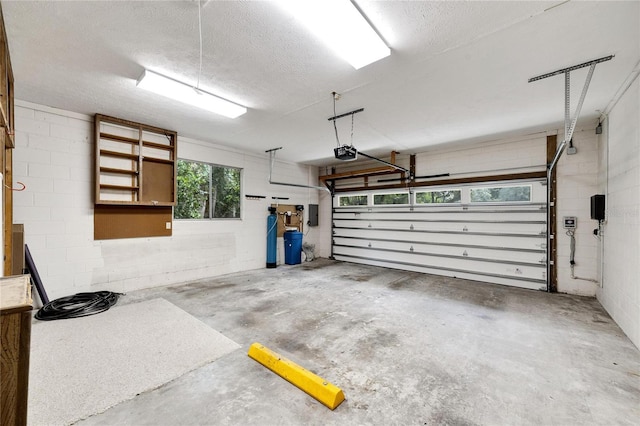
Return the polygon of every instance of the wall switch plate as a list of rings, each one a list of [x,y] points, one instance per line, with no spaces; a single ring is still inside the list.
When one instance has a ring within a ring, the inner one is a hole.
[[[170,230],[172,227],[172,223],[170,222],[166,222],[166,224],[165,225],[167,230]]]

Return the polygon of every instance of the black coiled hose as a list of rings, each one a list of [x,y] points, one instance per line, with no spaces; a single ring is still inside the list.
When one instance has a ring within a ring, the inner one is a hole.
[[[72,296],[63,297],[49,302],[39,309],[35,316],[36,319],[44,321],[74,318],[92,315],[106,311],[112,306],[115,305],[121,293],[116,293],[108,291],[93,292],[79,293]]]

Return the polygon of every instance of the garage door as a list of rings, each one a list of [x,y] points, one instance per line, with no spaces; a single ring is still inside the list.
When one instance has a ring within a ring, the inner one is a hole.
[[[333,221],[333,257],[338,260],[475,280],[532,289],[547,290],[546,269],[546,187],[542,181],[521,182],[460,186],[453,188],[434,188],[399,191],[374,191],[334,196]]]

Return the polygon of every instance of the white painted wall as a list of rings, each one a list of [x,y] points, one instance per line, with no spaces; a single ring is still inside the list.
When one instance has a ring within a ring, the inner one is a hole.
[[[470,145],[463,145],[447,148],[433,149],[416,155],[416,176],[450,173],[452,178],[456,178],[497,174],[505,174],[536,171],[544,171],[546,167],[546,133],[538,133],[538,134],[509,138]]]
[[[288,197],[287,204],[303,204],[305,208],[305,224],[308,217],[308,203],[318,203],[318,190],[271,185],[267,182],[269,167],[268,157],[244,153],[207,142],[178,137],[178,156],[181,158],[243,168],[243,194],[263,195],[268,198],[258,201],[242,199],[242,220],[227,220],[173,221],[173,237],[164,237],[93,241],[93,192],[94,186],[93,117],[16,100],[16,146],[14,154],[14,180],[25,183],[27,190],[14,193],[14,222],[25,224],[25,242],[29,247],[50,299],[85,291],[108,290],[123,292],[205,278],[245,270],[264,268],[266,261],[266,232],[267,208],[273,196]],[[316,184],[318,169],[277,161],[274,169],[273,180],[302,184]],[[321,228],[306,229],[305,241],[317,244]],[[284,261],[282,240],[279,246],[279,263]]]
[[[557,204],[556,208],[557,226],[557,280],[559,292],[589,296],[595,296],[598,284],[592,281],[599,281],[599,255],[601,242],[593,236],[593,229],[597,227],[597,221],[590,219],[590,197],[598,192],[598,156],[597,137],[595,129],[597,122],[588,128],[574,132],[573,139],[573,145],[577,150],[577,154],[569,155],[566,149],[558,163],[556,172],[557,182]],[[570,238],[563,227],[563,220],[565,216],[577,216],[577,228],[575,232],[576,245],[574,275],[577,279],[571,278],[570,257]],[[559,133],[558,138],[558,145],[563,139],[563,133]]]
[[[599,167],[600,191],[606,195],[606,219],[603,236],[604,246],[603,279],[602,286],[597,292],[597,298],[611,316],[619,325],[636,346],[640,347],[640,81],[637,77],[633,83],[609,113],[608,119],[603,123],[604,131],[600,138],[599,156],[602,160]]]

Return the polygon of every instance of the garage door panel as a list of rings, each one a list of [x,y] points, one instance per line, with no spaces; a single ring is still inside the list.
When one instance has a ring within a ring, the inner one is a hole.
[[[546,254],[545,250],[517,250],[512,248],[478,247],[473,247],[462,245],[442,245],[426,243],[380,240],[338,237],[334,237],[333,242],[335,246],[349,246],[366,248],[398,250],[410,253],[413,251],[417,253],[431,253],[472,258],[478,258],[490,260],[498,260],[520,262],[527,262],[531,263],[533,259],[537,259],[536,263],[545,264]]]
[[[546,232],[546,226],[543,224],[512,221],[512,222],[491,223],[463,222],[456,223],[446,222],[425,222],[417,221],[409,222],[370,220],[354,220],[334,219],[334,223],[335,227],[347,228],[370,229],[408,230],[423,231],[470,232],[521,234],[529,234],[534,235]]]
[[[532,188],[531,193],[536,194],[535,203],[525,202],[476,203],[454,204],[364,206],[334,207],[333,216],[333,255],[338,259],[458,277],[535,289],[546,288],[546,204],[540,204],[540,194],[547,194],[542,182],[527,182]],[[470,200],[470,186],[461,190],[461,200]],[[367,199],[371,202],[379,192],[372,190]],[[502,183],[481,193],[488,194],[498,186],[508,186]]]
[[[527,278],[544,280],[545,265],[530,264],[521,262],[504,263],[491,260],[461,259],[456,256],[436,255],[369,248],[346,247],[336,246],[334,255],[345,255],[386,261],[394,263],[407,263],[439,268],[445,270],[460,270],[490,275],[498,275],[511,277],[517,279]]]
[[[546,290],[546,282],[539,280],[532,280],[514,279],[509,277],[493,276],[485,276],[475,273],[469,273],[458,271],[447,271],[426,267],[422,265],[405,264],[401,264],[383,261],[367,259],[361,259],[356,257],[335,255],[336,260],[349,262],[390,268],[437,275],[441,275],[481,282],[489,282],[497,284],[512,286],[534,290]]]
[[[397,240],[409,242],[440,244],[454,244],[467,247],[472,246],[479,246],[500,247],[516,249],[543,250],[546,246],[546,235],[516,235],[507,237],[503,235],[473,234],[466,232],[454,232],[450,233],[432,232],[423,231],[423,232],[404,230],[405,231],[391,230],[366,230],[366,228],[356,229],[342,229],[336,228],[334,231],[334,237],[352,237],[364,239],[374,239]]]
[[[334,214],[334,220],[338,220],[342,219],[349,220],[378,220],[415,221],[436,222],[440,221],[453,222],[468,222],[478,221],[495,222],[501,220],[496,218],[506,213],[510,215],[510,220],[514,220],[528,222],[535,222],[541,224],[546,223],[546,210],[532,209],[504,210],[506,209],[485,211],[465,210],[448,210],[444,212],[439,212],[432,209],[427,212],[419,210],[409,210],[402,212],[374,212],[370,211],[362,212],[350,212],[337,209]]]

